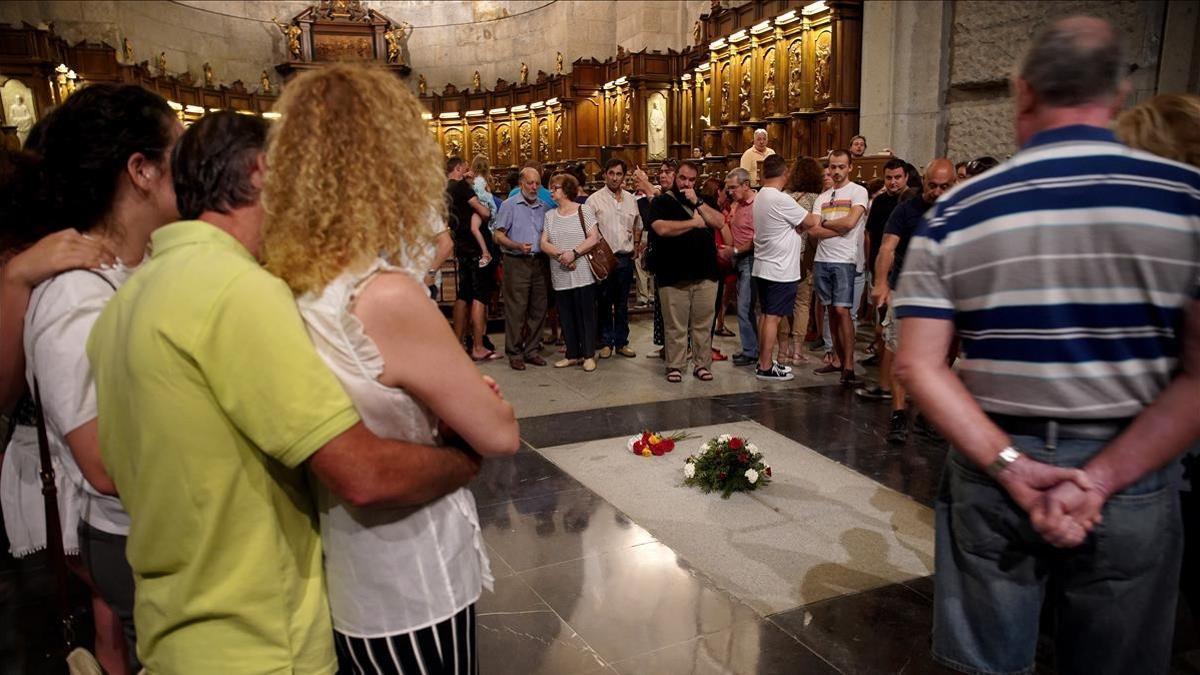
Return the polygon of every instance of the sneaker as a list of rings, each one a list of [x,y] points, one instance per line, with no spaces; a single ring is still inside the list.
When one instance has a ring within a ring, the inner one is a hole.
[[[782,382],[794,379],[794,375],[789,372],[784,372],[778,364],[774,364],[771,368],[766,371],[756,368],[755,373],[757,379],[765,381],[769,381]]]
[[[712,361],[717,362],[728,361],[729,357],[724,355],[716,348],[711,349],[712,357]]]
[[[758,363],[757,362],[757,357],[748,357],[741,353],[733,355],[732,360],[732,364],[739,367]]]
[[[793,369],[789,366],[780,364],[778,361],[773,361],[773,368],[778,369],[786,373],[792,373]]]
[[[889,390],[885,390],[877,385],[855,388],[855,394],[861,398],[868,400],[892,400],[892,394]]]
[[[596,370],[597,366],[595,359],[591,358],[588,358],[583,361],[582,368],[585,372],[592,372]]]
[[[889,430],[886,439],[888,443],[895,444],[902,444],[906,442],[908,435],[908,420],[905,411],[892,411],[889,423]]]
[[[599,358],[604,359],[610,358],[613,353],[613,347],[605,345],[599,352]]]
[[[636,357],[636,352],[627,345],[617,348],[616,353],[621,356],[628,358],[632,358]]]

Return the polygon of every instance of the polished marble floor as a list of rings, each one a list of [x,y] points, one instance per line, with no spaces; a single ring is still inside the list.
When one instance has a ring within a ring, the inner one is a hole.
[[[859,673],[948,673],[931,661],[928,651],[933,580],[925,575],[771,612],[760,612],[726,591],[696,564],[651,533],[654,525],[638,521],[548,459],[542,450],[634,434],[644,428],[673,429],[753,422],[925,507],[932,506],[945,456],[944,443],[914,433],[903,447],[886,444],[888,406],[860,401],[848,390],[808,373],[787,384],[762,384],[726,363],[715,365],[716,385],[687,381],[683,387],[664,382],[658,361],[639,358],[602,361],[598,378],[576,371],[510,371],[502,360],[484,365],[483,371],[497,376],[521,416],[522,450],[512,458],[487,462],[473,488],[496,580],[494,591],[484,593],[478,607],[478,637],[482,675],[568,675],[592,673],[631,675]],[[37,640],[49,633],[49,588],[45,568],[0,556],[0,673],[43,672],[32,666]],[[1180,609],[1174,673],[1200,673],[1189,661],[1200,648],[1200,634],[1188,611]],[[1043,639],[1037,672],[1052,673],[1052,643]],[[635,348],[643,354],[651,348],[643,321],[637,324]],[[570,396],[555,394],[562,382],[570,384]],[[720,343],[727,353],[735,351],[732,339]]]

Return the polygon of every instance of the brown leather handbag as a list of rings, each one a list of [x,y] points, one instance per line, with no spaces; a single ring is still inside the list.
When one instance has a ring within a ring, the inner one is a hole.
[[[586,258],[594,276],[599,281],[604,281],[615,269],[617,265],[617,260],[611,248],[604,238],[602,234],[598,232],[598,242],[582,256]],[[577,213],[586,239],[587,235],[581,206]]]

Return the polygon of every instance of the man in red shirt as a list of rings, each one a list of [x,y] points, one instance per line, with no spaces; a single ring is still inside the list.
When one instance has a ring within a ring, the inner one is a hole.
[[[738,335],[743,351],[733,356],[733,365],[744,366],[758,362],[758,340],[757,336],[753,285],[751,279],[753,263],[754,233],[753,204],[756,194],[751,185],[750,173],[743,168],[735,168],[728,173],[725,180],[725,189],[729,198],[724,216],[732,237],[731,253],[737,277],[737,301]]]

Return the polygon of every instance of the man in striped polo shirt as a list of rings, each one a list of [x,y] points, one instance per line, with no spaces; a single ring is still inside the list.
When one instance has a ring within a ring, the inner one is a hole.
[[[895,302],[903,333],[895,371],[923,411],[952,444],[937,506],[934,658],[961,671],[1000,673],[1032,672],[1043,600],[1054,607],[1058,670],[1062,673],[1167,673],[1180,571],[1181,540],[1177,493],[1171,487],[1172,464],[1200,433],[1200,171],[1124,147],[1107,128],[1127,92],[1122,49],[1112,26],[1096,18],[1061,19],[1036,37],[1014,82],[1018,152],[1011,160],[949,192],[934,205],[911,245]],[[956,329],[966,350],[958,379],[946,364],[945,353]]]

